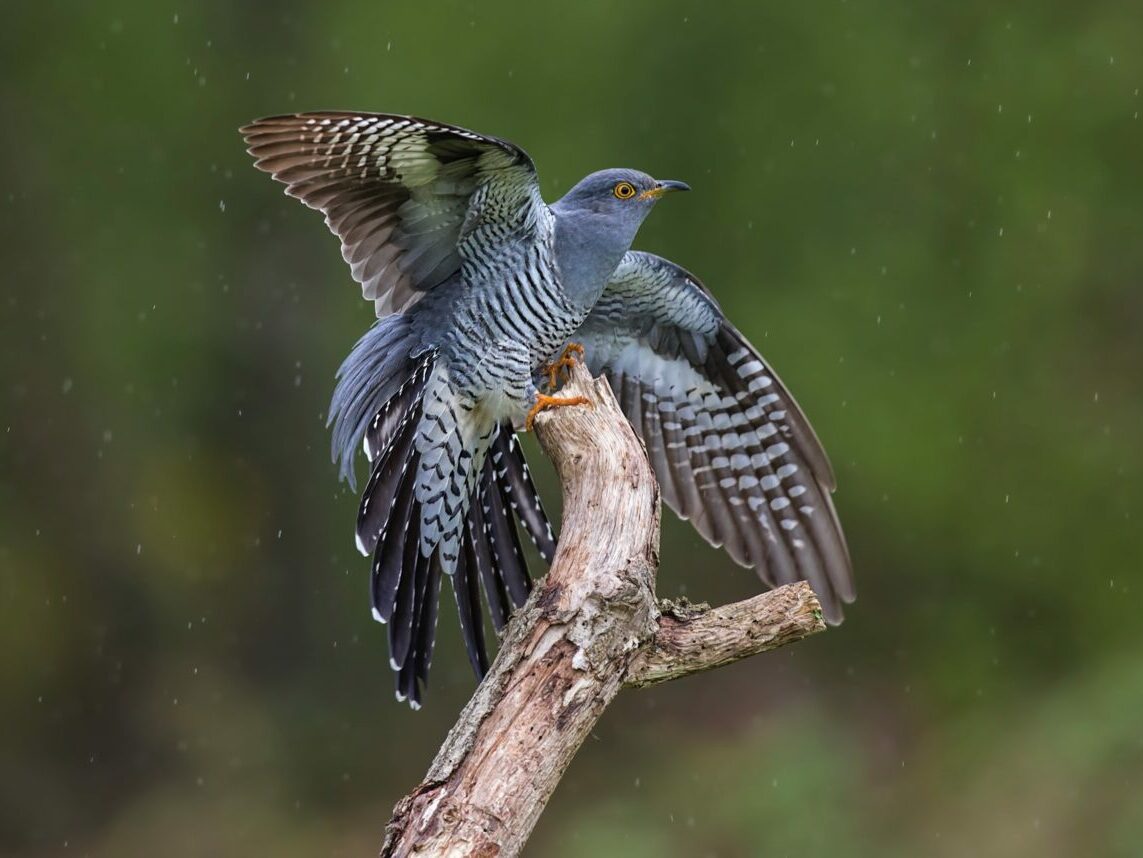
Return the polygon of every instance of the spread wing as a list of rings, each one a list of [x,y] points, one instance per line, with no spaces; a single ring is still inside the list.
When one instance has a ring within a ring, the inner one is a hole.
[[[841,621],[841,603],[854,600],[850,557],[830,495],[836,484],[827,456],[796,401],[751,344],[733,327],[699,281],[677,265],[650,253],[628,252],[575,339],[583,343],[592,373],[606,373],[622,408],[645,443],[666,503],[714,546],[724,546],[736,563],[753,568],[770,587],[804,578],[814,587],[829,621]]]
[[[286,193],[323,212],[328,226],[341,239],[343,255],[366,298],[374,301],[378,317],[408,308],[424,294],[456,273],[473,254],[494,252],[496,245],[532,230],[547,211],[540,196],[534,166],[527,154],[511,143],[447,125],[406,116],[323,111],[258,119],[240,130],[258,167],[286,185]]]

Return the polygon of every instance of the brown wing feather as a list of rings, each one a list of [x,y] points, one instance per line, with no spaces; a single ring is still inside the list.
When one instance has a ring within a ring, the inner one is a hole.
[[[464,256],[465,226],[476,193],[497,200],[498,210],[515,217],[525,227],[535,220],[534,210],[540,201],[534,166],[527,154],[508,142],[455,127],[410,116],[323,111],[258,119],[240,130],[257,167],[287,186],[286,193],[325,213],[327,226],[342,240],[342,252],[366,298],[374,301],[378,316],[405,309],[460,269]]]

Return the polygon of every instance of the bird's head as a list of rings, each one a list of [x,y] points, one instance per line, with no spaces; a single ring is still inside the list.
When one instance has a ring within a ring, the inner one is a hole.
[[[583,179],[550,208],[557,215],[556,248],[565,290],[590,304],[595,301],[623,255],[630,247],[642,223],[657,201],[667,192],[690,189],[682,182],[657,180],[646,174],[632,169],[611,169],[594,173]]]
[[[557,204],[562,211],[599,216],[613,222],[617,226],[638,227],[654,205],[662,196],[672,191],[689,190],[689,186],[682,182],[671,180],[659,180],[637,170],[619,168],[604,170],[590,174],[573,187]]]

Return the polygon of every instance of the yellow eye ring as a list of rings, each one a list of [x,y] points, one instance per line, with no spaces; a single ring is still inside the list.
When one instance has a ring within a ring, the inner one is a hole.
[[[622,200],[631,199],[636,193],[636,189],[632,184],[626,181],[622,181],[615,185],[613,192],[615,197]]]

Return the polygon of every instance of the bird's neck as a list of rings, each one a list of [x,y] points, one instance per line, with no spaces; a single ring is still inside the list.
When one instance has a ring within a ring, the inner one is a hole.
[[[554,250],[563,290],[568,297],[579,304],[590,307],[598,300],[611,275],[633,242],[635,230],[616,229],[615,224],[602,217],[579,211],[561,211],[558,203],[551,207],[556,216],[554,242]]]

